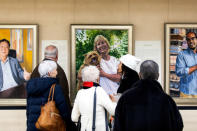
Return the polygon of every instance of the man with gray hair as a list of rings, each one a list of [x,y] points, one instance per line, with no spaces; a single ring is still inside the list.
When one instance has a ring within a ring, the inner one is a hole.
[[[58,58],[58,48],[57,50],[56,46],[52,45],[50,45],[46,47],[45,50],[44,55],[46,60],[47,59],[53,60],[57,62]]]
[[[119,100],[116,109],[115,114],[115,118],[114,131],[169,131],[182,131],[183,129],[183,123],[182,118],[177,108],[176,104],[172,98],[164,92],[161,86],[157,81],[159,76],[159,67],[157,63],[151,60],[147,60],[142,63],[140,67],[140,71],[139,75],[141,79],[132,86],[133,87],[126,92],[125,92]]]
[[[69,106],[71,107],[71,105],[69,95],[69,88],[67,79],[66,75],[64,71],[58,63],[57,66],[57,79],[59,80],[59,84],[62,88],[65,98]],[[47,60],[51,60],[56,62],[57,64],[58,58],[58,51],[57,47],[53,45],[50,45],[45,48],[44,57],[45,57],[43,61]],[[40,77],[40,75],[38,71],[38,64],[35,69],[33,71],[31,75],[31,78],[35,78]]]
[[[140,70],[139,76],[140,74],[141,79],[145,79],[158,80],[159,76],[159,67],[157,63],[151,60],[146,60],[148,61],[144,61],[141,65]]]

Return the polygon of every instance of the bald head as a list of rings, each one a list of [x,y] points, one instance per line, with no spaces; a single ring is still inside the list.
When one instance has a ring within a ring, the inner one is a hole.
[[[45,53],[44,54],[45,58],[53,60],[57,62],[58,58],[58,49],[55,47],[57,46],[51,45],[47,46],[45,49]]]
[[[158,80],[159,74],[159,67],[157,63],[152,60],[147,60],[143,62],[140,67],[140,77],[143,79],[145,79]]]

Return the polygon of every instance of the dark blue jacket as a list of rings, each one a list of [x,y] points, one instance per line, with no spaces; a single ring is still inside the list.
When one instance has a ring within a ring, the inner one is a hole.
[[[58,83],[57,79],[55,78],[35,78],[28,81],[26,88],[27,90],[27,109],[26,113],[27,119],[27,131],[37,131],[35,124],[40,114],[41,110],[41,106],[45,104],[47,101],[51,85],[55,83],[57,84],[56,87],[55,86],[54,98],[56,105],[60,112],[60,114],[65,121],[66,123],[67,130],[73,130],[68,128],[73,128],[70,126],[74,124],[71,121],[71,116],[70,109],[69,109],[64,97],[61,87],[56,83]]]

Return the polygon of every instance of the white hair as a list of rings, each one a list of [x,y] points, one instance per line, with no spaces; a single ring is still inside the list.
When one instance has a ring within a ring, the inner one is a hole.
[[[96,82],[99,77],[100,72],[99,71],[97,67],[95,66],[89,65],[91,66],[87,66],[83,68],[81,74],[82,72],[82,81],[85,82],[85,81],[90,82]]]
[[[43,61],[39,64],[38,71],[41,77],[49,77],[48,74],[50,72],[54,70],[55,69],[57,69],[57,65],[56,62],[55,62],[51,60],[45,60]]]

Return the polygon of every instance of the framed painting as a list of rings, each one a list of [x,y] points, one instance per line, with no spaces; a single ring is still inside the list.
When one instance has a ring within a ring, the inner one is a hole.
[[[192,106],[197,105],[197,72],[197,68],[192,71],[191,72],[191,68],[196,66],[197,64],[197,56],[196,52],[197,48],[197,42],[196,38],[197,28],[197,24],[184,24],[166,23],[165,26],[165,89],[166,93],[173,97],[177,104],[181,106]],[[193,49],[191,45],[195,46]],[[193,34],[191,35],[191,39],[189,34]]]
[[[17,59],[22,68],[25,68],[28,72],[32,72],[32,71],[36,66],[38,62],[38,44],[37,46],[38,40],[38,25],[0,25],[0,40],[5,39],[9,41],[10,42],[10,46],[9,57],[13,57]],[[26,99],[25,101],[26,96],[25,85],[26,83],[22,84],[24,85],[19,85],[0,92],[0,106],[25,106],[26,104]]]
[[[128,53],[133,54],[133,32],[133,25],[77,25],[73,24],[75,25],[71,25],[71,53],[72,51],[71,58],[71,100],[74,100],[77,90],[77,77],[80,67],[83,63],[84,59],[84,55],[91,51],[95,50],[94,43],[95,38],[100,35],[104,37],[108,40],[109,44],[109,55],[114,57],[118,59],[119,58],[123,55],[127,54]]]

